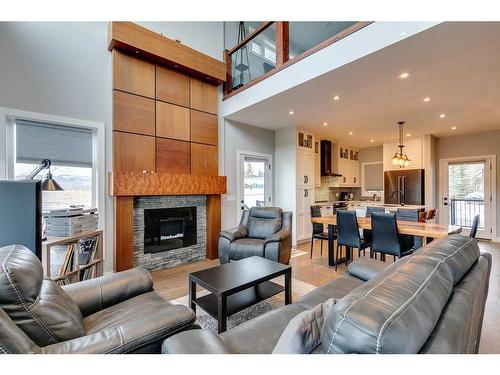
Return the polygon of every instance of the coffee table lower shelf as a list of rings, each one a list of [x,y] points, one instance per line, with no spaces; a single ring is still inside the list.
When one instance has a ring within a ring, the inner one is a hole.
[[[228,316],[232,315],[253,305],[286,290],[285,287],[270,281],[266,281],[256,286],[249,288],[237,293],[227,296],[227,305],[226,310]],[[204,310],[210,315],[216,319],[218,319],[218,297],[211,293],[201,297],[197,297],[193,302],[198,306]]]

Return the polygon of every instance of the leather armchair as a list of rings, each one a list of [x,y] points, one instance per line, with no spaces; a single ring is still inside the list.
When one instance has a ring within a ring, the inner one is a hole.
[[[258,256],[288,265],[291,256],[292,238],[292,212],[282,212],[281,208],[273,207],[254,207],[243,212],[239,226],[228,230],[222,231],[219,238],[218,247],[219,257],[221,264],[227,263],[233,260],[238,260],[253,256]]]
[[[182,305],[173,305],[166,301],[153,290],[153,284],[148,271],[142,268],[137,268],[61,287],[52,280],[43,278],[43,271],[41,263],[32,252],[22,246],[14,245],[0,248],[0,331],[0,353],[134,353],[159,353],[162,341],[171,335],[191,327],[195,320],[195,313],[189,308]]]

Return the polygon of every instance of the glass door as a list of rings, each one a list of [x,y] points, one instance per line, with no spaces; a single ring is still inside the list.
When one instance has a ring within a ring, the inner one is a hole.
[[[491,175],[492,167],[491,160],[487,159],[481,160],[459,161],[445,161],[441,166],[443,187],[441,201],[441,208],[440,221],[446,223],[453,225],[462,226],[464,234],[469,234],[475,216],[479,214],[479,225],[477,235],[478,238],[490,239],[492,235],[492,223],[491,218],[492,208]]]
[[[272,160],[270,156],[264,155],[260,156],[256,154],[247,154],[241,153],[239,156],[239,185],[238,198],[240,217],[242,211],[254,207],[263,207],[272,205]]]

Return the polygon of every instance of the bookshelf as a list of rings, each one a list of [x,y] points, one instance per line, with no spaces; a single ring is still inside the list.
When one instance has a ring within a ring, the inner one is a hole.
[[[103,272],[103,230],[96,230],[69,237],[50,237],[42,243],[42,261],[45,276],[57,282],[62,285],[102,276]],[[81,264],[82,257],[80,251],[86,244],[90,250],[87,252],[88,261]]]

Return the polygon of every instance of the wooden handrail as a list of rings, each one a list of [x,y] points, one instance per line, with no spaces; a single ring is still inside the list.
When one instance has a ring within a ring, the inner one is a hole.
[[[274,21],[269,21],[271,22],[263,22],[251,33],[243,40],[234,47],[232,49],[228,50],[228,54],[231,55],[241,48],[241,47],[245,45],[252,40],[258,35],[263,32],[263,31],[274,23]]]

